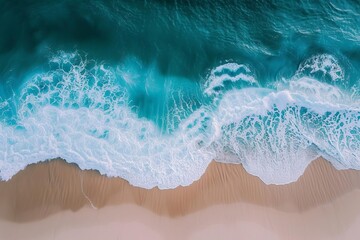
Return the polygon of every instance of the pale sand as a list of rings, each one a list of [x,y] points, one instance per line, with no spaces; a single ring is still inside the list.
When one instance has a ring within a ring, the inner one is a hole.
[[[360,239],[360,171],[351,170],[337,171],[325,160],[315,160],[297,182],[282,186],[266,185],[259,179],[247,173],[241,165],[235,165],[216,163],[211,164],[202,178],[188,187],[180,187],[174,190],[144,189],[133,187],[120,178],[108,178],[100,175],[95,171],[80,171],[76,165],[68,164],[60,160],[39,164],[31,165],[16,175],[8,182],[0,182],[0,239]]]

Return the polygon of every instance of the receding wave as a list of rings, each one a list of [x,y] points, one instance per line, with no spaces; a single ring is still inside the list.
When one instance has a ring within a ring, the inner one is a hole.
[[[83,169],[97,169],[103,174],[125,178],[133,185],[149,188],[156,186],[160,188],[173,188],[180,185],[188,185],[199,178],[213,159],[223,162],[243,164],[247,171],[259,177],[266,183],[284,184],[296,180],[311,161],[321,155],[327,158],[335,167],[360,169],[360,101],[355,83],[351,89],[347,88],[344,70],[336,57],[329,54],[314,55],[304,60],[290,78],[283,77],[268,85],[256,75],[256,65],[228,60],[204,72],[198,82],[184,77],[163,75],[156,64],[145,64],[135,57],[129,57],[116,64],[97,61],[78,51],[68,52],[61,51],[51,56],[45,71],[30,72],[17,92],[0,102],[1,117],[0,132],[0,160],[1,178],[7,180],[28,164],[59,157],[78,164]]]

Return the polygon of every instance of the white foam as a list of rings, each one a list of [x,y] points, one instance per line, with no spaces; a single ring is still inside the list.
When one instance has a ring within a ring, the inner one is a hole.
[[[326,54],[319,54],[321,55],[317,55],[313,56],[302,63],[300,65],[295,75],[295,76],[299,77],[306,76],[312,76],[316,73],[320,73],[324,76],[329,75],[331,79],[333,82],[342,81],[344,80],[344,72],[336,58],[335,59],[332,55]]]
[[[213,69],[207,79],[205,84],[205,88],[204,93],[208,95],[219,94],[217,88],[221,88],[224,87],[224,83],[228,81],[229,82],[242,82],[246,83],[251,86],[257,86],[258,84],[256,80],[247,66],[242,64],[232,63],[231,62],[219,66]]]
[[[18,107],[18,118],[16,126],[1,124],[0,155],[4,156],[0,161],[1,171],[0,175],[2,179],[8,179],[27,165],[38,161],[60,157],[77,164],[83,169],[96,169],[109,176],[120,176],[126,179],[133,185],[149,188],[157,186],[161,188],[171,188],[181,185],[188,185],[201,176],[214,155],[208,147],[208,129],[203,128],[208,120],[207,113],[203,108],[196,111],[181,123],[177,131],[172,134],[163,134],[155,124],[145,119],[139,119],[127,104],[128,100],[126,90],[115,83],[115,77],[113,72],[101,65],[95,65],[89,70],[85,59],[74,65],[68,58],[79,57],[75,55],[67,55],[55,59],[53,63],[59,64],[56,70],[34,76],[24,87],[21,96],[21,100]],[[64,71],[63,63],[70,65]],[[56,101],[56,106],[49,104]]]
[[[337,168],[351,168],[360,169],[360,102],[357,96],[351,96],[331,84],[318,81],[310,77],[295,77],[278,85],[277,89],[259,88],[252,76],[249,68],[244,65],[232,63],[222,65],[212,71],[204,91],[217,99],[212,105],[200,107],[188,114],[182,113],[192,107],[187,102],[180,102],[171,114],[177,114],[179,124],[170,132],[164,133],[151,121],[137,116],[129,106],[128,92],[121,84],[120,79],[132,87],[142,76],[137,73],[142,69],[136,60],[133,67],[131,58],[124,66],[112,68],[83,58],[77,53],[61,53],[50,60],[54,69],[46,73],[35,75],[23,86],[17,108],[16,125],[0,123],[0,177],[7,180],[28,164],[59,157],[78,164],[83,169],[96,169],[109,176],[120,176],[134,185],[149,188],[157,186],[161,188],[173,188],[179,185],[189,185],[201,176],[212,159],[224,162],[242,163],[248,172],[258,176],[266,183],[284,184],[297,180],[311,160],[320,155],[326,156]],[[246,77],[238,75],[248,75],[250,84],[245,87],[218,91],[217,87],[222,86],[225,81],[243,81]],[[173,102],[183,101],[179,95]],[[0,106],[7,106],[4,100]],[[160,77],[153,71],[154,76]]]
[[[330,113],[323,110],[324,106],[329,110],[332,105],[340,106],[335,103],[312,103],[309,107],[309,102],[304,102],[302,97],[289,91],[272,92],[263,97],[264,91],[256,92],[261,89],[252,89],[253,93],[248,102],[244,101],[248,95],[246,90],[236,90],[225,94],[212,118],[218,128],[218,137],[213,143],[217,155],[216,159],[223,162],[229,162],[242,163],[248,172],[260,177],[266,183],[284,184],[294,181],[301,175],[308,164],[314,159],[320,155],[326,156],[337,168],[353,168],[360,169],[360,128],[359,111],[351,110],[342,111],[338,116],[339,109]],[[307,113],[302,113],[301,106],[307,106]]]
[[[284,184],[294,181],[301,175],[308,164],[319,155],[326,156],[338,169],[351,168],[360,169],[360,99],[346,94],[336,87],[326,83],[318,81],[309,77],[293,78],[278,85],[278,88],[274,90],[257,88],[249,88],[238,90],[227,91],[219,102],[217,109],[211,117],[218,127],[218,137],[213,144],[217,154],[217,161],[242,163],[248,172],[260,177],[266,183]]]
[[[334,111],[346,109],[353,110],[360,110],[360,98],[356,97],[355,95],[351,96],[350,94],[344,92],[339,88],[330,84],[318,81],[312,78],[307,77],[303,77],[299,79],[293,79],[289,81],[284,85],[278,85],[278,91],[289,91],[294,96],[296,96],[298,102],[301,106],[305,106],[319,113],[322,113],[326,111]]]
[[[304,138],[297,128],[299,121],[296,116],[286,109],[286,103],[291,106],[294,101],[288,91],[278,92],[273,92],[257,89],[251,89],[252,97],[249,97],[245,89],[226,93],[219,105],[218,110],[213,114],[213,119],[221,129],[218,139],[214,143],[217,153],[221,153],[217,157],[218,161],[229,162],[242,163],[248,172],[258,176],[266,183],[273,183],[282,184],[294,181],[300,176],[309,162],[318,155],[311,148],[311,142]],[[264,96],[264,92],[269,94]],[[244,99],[249,100],[244,103]]]
[[[188,185],[201,176],[212,157],[210,152],[204,151],[205,146],[200,146],[199,141],[206,142],[197,130],[197,125],[187,129],[183,127],[181,132],[175,132],[174,135],[164,136],[151,122],[138,118],[126,108],[116,108],[111,116],[107,116],[100,110],[83,108],[75,109],[62,109],[50,106],[46,106],[38,110],[36,114],[28,117],[19,123],[22,128],[18,130],[13,127],[2,127],[1,131],[6,137],[1,137],[2,141],[9,140],[1,143],[0,150],[1,155],[5,156],[6,161],[1,162],[2,168],[1,177],[6,180],[28,164],[47,159],[61,157],[70,162],[75,162],[83,169],[96,169],[109,176],[120,176],[128,180],[131,184],[148,188],[156,186],[163,188],[171,188],[181,185]]]

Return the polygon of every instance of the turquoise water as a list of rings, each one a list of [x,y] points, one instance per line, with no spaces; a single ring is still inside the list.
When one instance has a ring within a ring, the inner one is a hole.
[[[266,183],[284,184],[296,180],[310,162],[319,156],[325,156],[337,169],[360,168],[360,4],[355,1],[140,1],[0,1],[0,134],[0,177],[7,180],[28,164],[59,157],[78,164],[82,169],[97,169],[103,174],[123,177],[135,186],[169,188],[190,184],[201,176],[212,159],[222,162],[241,163],[249,173],[259,176]]]

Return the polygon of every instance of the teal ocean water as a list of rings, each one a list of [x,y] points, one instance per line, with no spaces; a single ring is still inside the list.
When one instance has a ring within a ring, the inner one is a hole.
[[[211,161],[242,164],[248,172],[260,177],[265,183],[284,184],[297,180],[310,162],[319,156],[325,157],[338,169],[360,169],[360,3],[354,0],[334,1],[264,1],[186,0],[80,1],[0,0],[0,178],[6,180],[29,164],[60,157],[77,164],[83,169],[95,169],[106,175],[122,177],[134,185],[146,188],[173,188],[180,185],[188,185],[200,178]]]

